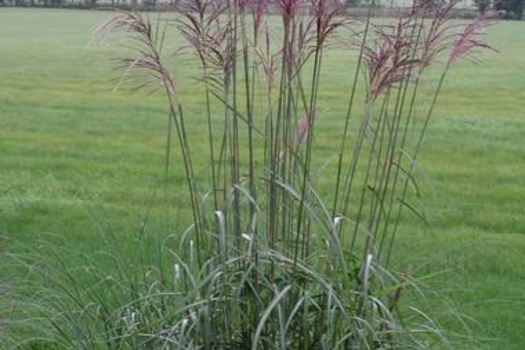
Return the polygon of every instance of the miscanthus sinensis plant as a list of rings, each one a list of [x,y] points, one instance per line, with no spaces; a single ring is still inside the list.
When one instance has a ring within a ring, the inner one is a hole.
[[[413,175],[420,148],[444,81],[453,64],[461,58],[473,59],[477,48],[487,48],[479,36],[490,21],[483,17],[466,24],[450,21],[458,0],[444,5],[420,0],[411,8],[399,11],[386,23],[353,16],[337,2],[326,0],[189,0],[182,14],[151,20],[148,15],[130,12],[116,14],[96,30],[100,39],[121,31],[131,54],[121,60],[125,80],[135,89],[164,94],[169,118],[166,175],[183,171],[190,215],[187,231],[157,246],[152,256],[127,252],[119,256],[111,271],[88,259],[83,285],[59,255],[55,267],[47,266],[54,290],[44,299],[50,327],[45,336],[51,348],[100,349],[420,349],[444,347],[447,343],[439,327],[419,309],[398,306],[404,289],[411,288],[412,281],[391,271],[396,236],[403,211],[423,217],[407,197],[418,188]],[[327,162],[316,149],[319,125],[325,122],[319,108],[323,72],[326,53],[336,46],[357,57],[345,73],[353,88],[337,97],[347,110],[337,121],[340,129],[330,171],[321,175],[329,187],[319,185],[318,168]],[[192,54],[200,69],[196,80],[202,87],[203,114],[187,117],[180,91],[185,90],[170,67],[175,53],[163,49],[174,26],[186,43],[183,54]],[[188,130],[192,122],[207,128],[207,146],[193,145]],[[435,84],[434,97],[427,103],[420,102],[420,84]],[[206,159],[207,169],[196,168],[197,160]],[[434,82],[436,68],[443,71]]]

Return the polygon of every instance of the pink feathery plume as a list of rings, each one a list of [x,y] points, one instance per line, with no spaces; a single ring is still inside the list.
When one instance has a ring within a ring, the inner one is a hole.
[[[175,94],[175,81],[169,69],[164,66],[161,57],[164,35],[163,31],[158,32],[158,27],[153,26],[149,20],[136,13],[130,12],[123,12],[111,17],[111,18],[96,29],[95,36],[100,41],[109,35],[114,32],[125,32],[132,40],[132,46],[137,53],[132,57],[127,57],[120,60],[122,69],[124,70],[124,78],[135,80],[136,85],[134,91],[139,90],[146,89],[153,92],[162,87],[167,88],[170,93]],[[133,72],[138,73],[143,73],[134,77],[129,73]]]
[[[421,66],[425,68],[430,66],[436,57],[450,48],[453,44],[453,40],[454,36],[451,30],[458,25],[449,23],[454,12],[454,8],[458,4],[459,0],[454,0],[445,5],[438,7],[432,6],[428,7],[428,4],[424,2],[419,9],[424,16],[431,15],[430,25],[424,37],[421,53]]]
[[[409,73],[411,69],[420,63],[419,59],[414,59],[411,54],[413,50],[413,41],[410,35],[412,29],[410,22],[400,20],[398,24],[394,26],[377,26],[376,31],[377,40],[374,45],[365,47],[363,52],[365,65],[368,77],[368,83],[367,100],[373,101],[395,84],[404,81],[409,78]]]
[[[329,0],[320,0],[313,2],[314,17],[316,25],[317,46],[321,47],[329,36],[339,27],[344,24],[344,19],[343,14],[344,8],[340,2]]]
[[[480,16],[471,23],[465,26],[462,32],[458,34],[449,56],[448,66],[458,59],[465,57],[475,61],[479,61],[474,57],[472,55],[474,50],[478,48],[496,50],[481,39],[480,38],[483,34],[486,28],[494,23],[493,20],[485,16]]]
[[[110,34],[118,31],[132,33],[136,34],[140,38],[151,38],[152,30],[151,32],[151,27],[139,14],[131,12],[121,12],[111,17],[100,25],[94,30],[95,39],[100,43]]]

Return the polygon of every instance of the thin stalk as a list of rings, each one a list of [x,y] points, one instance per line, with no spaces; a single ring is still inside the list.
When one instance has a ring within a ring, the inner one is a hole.
[[[345,121],[343,134],[339,151],[339,155],[337,169],[337,173],[335,187],[332,219],[335,219],[337,209],[340,190],[341,179],[344,157],[350,122],[350,118],[352,113],[359,75],[362,63],[364,50],[369,31],[371,14],[371,5],[369,9],[365,28],[359,54],[350,95]]]
[[[420,72],[416,81],[411,100],[408,115],[406,119],[402,138],[401,143],[399,147],[400,149],[396,162],[396,170],[394,176],[393,184],[391,192],[387,214],[383,226],[383,231],[381,235],[381,240],[379,245],[378,254],[378,261],[379,261],[383,248],[386,236],[386,231],[389,226],[394,200],[398,179],[403,153],[402,151],[406,143],[410,122],[411,122],[416,99],[420,80],[419,77],[421,74]],[[379,229],[379,224],[376,228],[376,230]]]
[[[399,132],[409,85],[411,84],[411,79],[413,72],[413,66],[411,65],[403,69],[403,76],[407,76],[401,84],[396,104],[394,117],[395,125],[392,135],[394,136],[391,145],[389,142],[389,154],[385,166],[386,176],[381,196],[378,197],[378,201],[376,204],[373,215],[370,219],[370,222],[372,226],[376,224],[373,230],[372,241],[367,242],[366,250],[368,250],[370,246],[376,239],[377,230],[380,224],[383,211],[379,209],[377,203],[383,206],[385,202],[390,183],[392,188],[392,193],[395,191],[397,175],[392,182],[390,181],[395,153],[398,148],[398,140]],[[410,60],[415,60],[416,57],[424,26],[424,18],[422,18],[420,24],[411,31],[410,43],[414,41],[413,50],[410,56]],[[410,114],[406,117],[407,123],[410,122]]]
[[[416,145],[408,173],[410,176],[415,166],[415,161],[420,150],[429,121],[432,115],[440,93],[442,88],[443,83],[447,74],[449,66],[447,66],[441,76],[429,110],[425,119],[423,127]],[[409,179],[407,175],[407,178],[404,183],[402,192],[400,204],[398,205],[398,209],[392,234],[390,239],[387,257],[385,261],[385,268],[388,269],[391,257],[394,240],[396,235],[400,220],[402,209],[402,200],[404,200],[408,186]]]
[[[342,208],[341,213],[343,216],[347,216],[347,214],[349,203],[349,199],[353,185],[353,182],[355,178],[355,173],[360,156],[362,152],[362,147],[364,140],[367,126],[371,117],[371,110],[373,103],[370,101],[368,101],[365,107],[364,116],[363,120],[361,124],[351,160],[346,177],[343,193],[345,193],[345,197],[342,203]],[[354,243],[350,246],[353,247]]]
[[[314,56],[314,63],[310,101],[308,120],[309,124],[306,142],[306,152],[302,177],[301,199],[299,205],[297,221],[297,231],[296,229],[297,238],[294,256],[294,262],[297,263],[299,242],[299,237],[303,237],[301,245],[303,251],[301,257],[305,260],[308,253],[308,247],[310,239],[309,235],[306,231],[304,235],[301,235],[301,231],[303,222],[304,209],[306,198],[306,192],[307,184],[309,181],[310,165],[311,161],[313,140],[313,131],[315,119],[317,95],[318,91],[321,66],[322,51],[322,47],[318,46],[315,51]]]
[[[269,208],[270,235],[274,241],[277,227],[279,227],[278,214],[278,186],[277,175],[280,170],[280,153],[283,149],[280,142],[283,117],[285,105],[287,77],[288,61],[289,50],[290,32],[290,21],[283,17],[284,26],[283,41],[283,49],[281,69],[281,75],[277,108],[277,113],[274,130],[275,128],[274,136],[272,141],[273,145],[273,152],[270,161],[271,170],[270,179],[271,184]],[[281,232],[285,241],[288,239],[285,232]]]
[[[271,89],[268,85],[267,96],[268,114],[266,122],[265,141],[265,152],[266,156],[265,163],[265,168],[273,164],[274,146],[273,140],[274,138],[274,126]],[[267,215],[266,220],[266,232],[269,250],[274,250],[275,241],[272,218],[272,213],[270,209],[272,203],[275,196],[273,191],[276,184],[274,181],[273,170],[270,175],[272,179],[266,186],[266,192],[269,196],[267,200],[269,206],[266,211]]]
[[[366,193],[368,189],[368,180],[370,176],[371,171],[374,158],[373,159],[373,154],[375,153],[377,141],[379,138],[381,125],[385,123],[384,119],[387,112],[388,98],[385,98],[382,105],[379,116],[374,133],[369,157],[368,158],[365,174],[361,191],[361,195],[359,200],[358,211],[355,222],[354,228],[354,232],[352,238],[352,242],[350,247],[350,251],[353,251],[361,221],[362,215],[366,200]],[[367,240],[369,239],[369,235],[367,235]],[[382,145],[382,142],[379,143]]]
[[[283,118],[281,119],[282,137],[280,141],[281,152],[279,156],[280,166],[280,177],[283,182],[291,186],[294,182],[293,175],[291,172],[291,150],[293,130],[292,124],[293,114],[295,110],[294,87],[295,78],[299,72],[294,55],[293,48],[297,43],[298,38],[297,33],[297,26],[295,17],[291,18],[289,42],[288,46],[292,49],[288,51],[289,56],[287,60],[285,93],[285,102],[283,106]],[[282,208],[281,217],[281,230],[288,235],[287,242],[293,242],[293,222],[291,221],[293,217],[292,201],[288,193],[281,191],[281,197],[280,204]],[[287,250],[292,244],[287,244]]]
[[[200,217],[199,207],[197,200],[198,196],[194,181],[195,177],[191,160],[191,154],[189,150],[189,145],[187,141],[185,127],[183,121],[182,108],[179,104],[179,111],[181,114],[178,119],[174,105],[174,100],[168,87],[166,85],[166,91],[169,102],[169,110],[174,122],[182,153],[188,187],[190,194],[190,199],[194,221],[197,240],[197,258],[200,265],[201,261],[201,246],[203,243],[203,238],[201,234],[200,225],[201,222]]]
[[[214,206],[214,211],[218,211],[218,202],[217,191],[218,193],[217,181],[215,164],[214,143],[213,128],[212,124],[211,109],[210,93],[209,84],[206,77],[207,71],[206,66],[204,66],[205,81],[205,90],[206,108],[208,128],[208,136],[210,156],[210,160],[212,181],[213,194]]]
[[[233,193],[233,235],[236,247],[240,252],[241,226],[240,197],[238,186],[240,186],[240,170],[239,163],[240,159],[239,136],[239,122],[237,114],[233,112],[232,119],[232,129],[230,149],[232,180],[231,186]],[[237,62],[236,47],[238,40],[238,18],[237,11],[238,5],[237,0],[235,0],[235,7],[233,12],[232,43],[231,41],[232,59],[232,104],[233,110],[238,111],[237,92]]]
[[[255,214],[255,203],[256,198],[255,189],[254,153],[253,134],[253,103],[250,82],[250,78],[254,79],[255,78],[250,76],[249,67],[249,54],[246,28],[246,24],[244,12],[241,12],[241,29],[244,72],[246,105],[248,125],[248,150],[249,154],[248,157],[249,175],[248,173],[249,181],[249,194],[253,200],[250,200],[248,204],[249,210],[249,223],[251,223]]]

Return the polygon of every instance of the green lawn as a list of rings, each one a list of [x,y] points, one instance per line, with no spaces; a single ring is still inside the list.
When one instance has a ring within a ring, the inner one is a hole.
[[[85,251],[96,248],[99,243],[95,236],[111,231],[121,236],[123,241],[147,221],[148,231],[158,234],[180,232],[187,222],[187,211],[184,206],[182,178],[173,178],[167,195],[164,190],[164,158],[166,115],[160,96],[129,95],[124,89],[116,91],[111,59],[119,49],[91,45],[91,30],[110,14],[104,12],[16,9],[1,8],[0,13],[0,236],[0,248],[5,252],[17,251],[44,233],[64,237],[68,243]],[[444,324],[453,329],[459,325],[451,318],[454,311],[470,318],[471,335],[480,342],[468,348],[519,350],[525,349],[525,173],[525,23],[505,22],[492,27],[487,38],[501,53],[484,53],[482,65],[462,64],[456,67],[447,80],[420,159],[419,173],[424,201],[423,205],[433,228],[431,233],[415,221],[406,222],[398,241],[398,268],[420,277],[431,276],[424,282],[441,296],[432,304],[442,311]],[[337,131],[346,106],[330,103],[348,90],[353,71],[343,51],[334,51],[325,59],[331,63],[324,73],[320,108],[323,120],[318,141],[329,149],[331,134]],[[189,116],[202,117],[203,109],[190,76],[194,70],[189,59],[177,63],[181,92]],[[193,139],[203,138],[205,133],[198,121],[191,129]],[[445,307],[441,298],[450,299]],[[5,320],[0,314],[0,327]]]

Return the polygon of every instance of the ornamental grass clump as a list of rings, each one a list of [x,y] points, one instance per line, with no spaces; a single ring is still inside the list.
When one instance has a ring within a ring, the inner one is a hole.
[[[98,28],[97,35],[102,39],[115,32],[123,33],[131,54],[120,61],[132,89],[164,94],[169,121],[165,176],[181,170],[184,176],[190,214],[187,230],[158,244],[153,254],[123,252],[111,273],[88,260],[89,289],[77,288],[78,280],[62,272],[53,277],[58,281],[47,301],[46,315],[53,315],[47,338],[59,348],[94,349],[407,349],[440,348],[448,344],[437,324],[414,306],[400,307],[400,297],[414,282],[391,271],[396,233],[404,211],[425,219],[408,197],[419,192],[414,175],[416,160],[443,83],[454,62],[463,57],[475,59],[475,49],[489,47],[479,39],[481,32],[489,23],[486,17],[465,25],[450,21],[458,0],[442,5],[422,0],[382,24],[370,15],[358,19],[338,2],[326,0],[189,0],[182,14],[152,22],[147,15],[130,12],[118,13]],[[333,141],[335,158],[322,176],[329,187],[319,185],[318,170],[328,160],[319,158],[316,139],[324,137],[317,132],[324,119],[319,107],[321,90],[326,82],[322,80],[326,53],[335,46],[358,58],[348,60],[349,93],[336,96],[347,111],[337,122],[341,131]],[[165,51],[171,28],[177,28],[185,42],[183,53],[194,55],[199,66],[198,83],[202,84],[204,115],[187,116],[177,77],[170,68],[175,53]],[[441,67],[442,73],[435,83],[435,94],[429,104],[420,103],[419,83],[436,75],[427,73]],[[207,128],[207,147],[192,144],[188,126],[194,122]],[[207,160],[207,170],[196,169],[196,159]],[[139,251],[149,243],[141,239]]]

